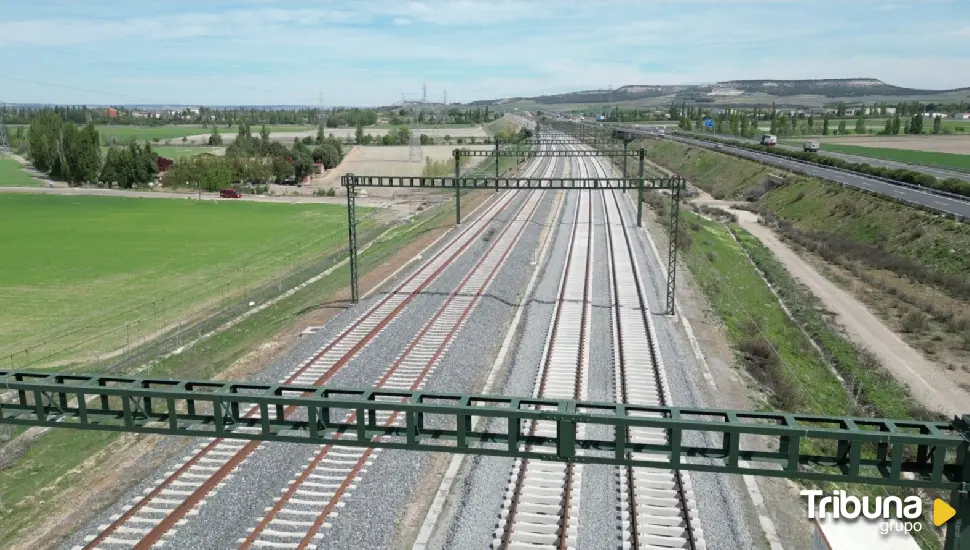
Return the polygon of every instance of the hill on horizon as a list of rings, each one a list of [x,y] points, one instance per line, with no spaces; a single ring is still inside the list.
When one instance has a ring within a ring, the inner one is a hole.
[[[687,99],[715,102],[731,98],[763,98],[770,101],[769,97],[814,96],[820,98],[861,98],[873,96],[930,96],[965,91],[970,92],[970,87],[947,90],[934,90],[907,88],[889,84],[873,78],[851,78],[849,79],[763,80],[735,80],[696,85],[628,85],[612,90],[586,90],[559,94],[474,101],[469,105],[498,105],[517,102],[532,102],[542,105],[593,103],[614,103],[663,98],[672,100]]]

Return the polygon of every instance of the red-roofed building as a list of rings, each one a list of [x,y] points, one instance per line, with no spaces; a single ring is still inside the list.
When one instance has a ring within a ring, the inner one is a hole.
[[[106,116],[109,118],[117,118],[119,114],[117,110],[113,108],[107,108],[105,111]]]

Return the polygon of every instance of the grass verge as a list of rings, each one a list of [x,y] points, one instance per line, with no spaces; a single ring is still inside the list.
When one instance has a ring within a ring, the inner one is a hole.
[[[693,213],[682,211],[685,237],[681,241],[684,261],[718,316],[722,319],[739,365],[767,392],[767,407],[794,412],[808,412],[835,416],[858,415],[894,418],[931,417],[870,355],[853,344],[819,311],[817,298],[794,281],[785,269],[756,238],[733,224],[724,225],[706,220]],[[871,486],[839,486],[852,494],[879,496],[904,492]],[[917,536],[917,542],[925,549],[937,548],[937,535],[927,529]],[[844,386],[834,372],[845,380]]]
[[[42,184],[28,174],[17,160],[6,158],[0,158],[0,187],[38,187]]]

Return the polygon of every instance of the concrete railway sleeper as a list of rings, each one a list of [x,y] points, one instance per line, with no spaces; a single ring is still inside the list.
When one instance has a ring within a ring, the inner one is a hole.
[[[184,523],[186,516],[195,516],[205,499],[228,480],[234,471],[260,446],[260,442],[241,443],[212,438],[186,458],[174,471],[168,472],[140,497],[136,497],[119,515],[110,518],[111,523],[100,525],[95,533],[85,537],[84,549],[119,547],[148,548],[175,532],[175,527]],[[515,193],[503,193],[485,207],[481,214],[465,226],[444,246],[411,275],[360,316],[335,338],[301,366],[290,373],[282,383],[323,385],[378,336],[417,295],[430,284],[486,230],[492,218],[513,203]],[[257,417],[259,408],[253,407],[246,413],[246,417]],[[530,172],[540,166],[537,161],[530,166]],[[288,417],[293,410],[287,409],[284,413]]]
[[[342,449],[327,445],[320,448],[308,465],[282,490],[282,494],[249,531],[246,538],[239,540],[241,550],[256,547],[289,548],[318,548],[314,542],[324,538],[320,531],[331,525],[326,521],[337,514],[337,510],[352,493],[378,451],[373,449]],[[373,387],[416,391],[422,388],[502,267],[541,203],[542,196],[537,193],[520,192],[526,195],[525,215],[510,222],[443,305],[436,312]],[[402,424],[403,417],[396,413],[377,414],[377,422],[386,426]],[[354,422],[357,414],[351,413],[345,417],[345,422]],[[556,162],[549,162],[545,171],[552,172]]]
[[[532,396],[572,399],[583,399],[586,395],[589,353],[590,293],[592,281],[593,237],[592,215],[588,192],[581,192],[567,252],[566,261],[537,379]],[[583,464],[565,464],[517,459],[511,471],[507,490],[494,535],[493,548],[525,549],[530,548],[557,548],[562,550],[576,548],[578,536],[579,509]],[[523,427],[529,434],[555,436],[556,423],[536,420]],[[580,427],[576,436],[582,437],[584,429]]]
[[[643,280],[635,256],[633,247],[616,192],[604,192],[605,224],[607,233],[609,268],[612,278],[610,286],[613,305],[613,333],[616,374],[616,399],[624,403],[669,404],[669,391],[643,287]],[[706,548],[697,514],[696,503],[689,478],[686,473],[656,469],[620,467],[617,471],[622,545],[624,549],[665,549],[676,548],[702,550]],[[666,431],[650,428],[633,428],[626,434],[630,441],[649,443],[666,443]],[[594,159],[594,170],[605,177],[608,169]]]

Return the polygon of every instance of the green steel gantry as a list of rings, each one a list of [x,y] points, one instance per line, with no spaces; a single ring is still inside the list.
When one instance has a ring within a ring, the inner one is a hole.
[[[466,189],[524,190],[608,190],[613,189],[638,191],[638,226],[642,225],[643,194],[645,190],[669,190],[672,198],[671,235],[679,233],[679,200],[686,182],[681,178],[540,178],[460,177],[460,156],[465,152],[454,150],[456,177],[359,176],[354,174],[345,174],[340,182],[347,192],[349,244],[348,252],[351,276],[351,301],[355,303],[359,301],[358,272],[355,202],[357,187],[398,188],[454,189],[456,205],[456,225],[461,223],[460,192]],[[671,240],[668,258],[668,289],[670,289],[676,270],[676,238]],[[666,308],[669,315],[674,315],[674,295],[668,290]],[[639,157],[642,177],[643,158],[642,153]]]
[[[548,121],[547,125],[556,130],[571,136],[576,140],[595,149],[600,149],[614,147],[617,142],[622,142],[625,150],[632,140],[628,131],[595,124],[564,121]],[[680,196],[678,192],[673,198],[671,214],[671,223],[668,244],[668,263],[667,294],[668,314],[672,316],[675,312],[674,306],[676,290],[676,260],[678,249]],[[624,157],[624,174],[626,161]],[[641,166],[644,161],[641,156]],[[643,208],[641,203],[637,208]],[[577,143],[571,142],[564,140],[568,143]]]
[[[948,523],[945,550],[970,550],[970,414],[947,422],[824,416],[497,396],[234,382],[197,381],[0,371],[0,384],[11,396],[0,404],[0,424],[185,436],[382,448],[524,458],[535,460],[658,468],[949,491],[957,516]],[[625,436],[635,426],[664,429],[666,443],[637,443]],[[539,419],[556,423],[556,436],[537,436],[523,430],[523,423]],[[399,425],[379,420],[378,412],[393,412],[405,420]],[[589,425],[605,425],[613,430],[578,430]],[[498,420],[476,428],[474,418]],[[578,435],[613,432],[611,436]],[[349,422],[347,412],[357,412]]]

